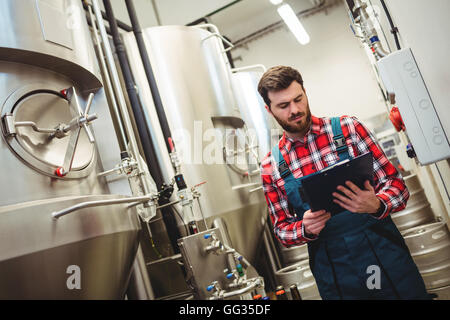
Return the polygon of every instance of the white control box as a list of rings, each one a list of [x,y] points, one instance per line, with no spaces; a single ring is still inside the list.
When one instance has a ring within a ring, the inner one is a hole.
[[[407,133],[413,146],[420,164],[424,165],[436,162],[450,157],[450,146],[432,101],[410,48],[406,48],[395,52],[379,60],[377,63],[381,78],[388,92],[395,93],[396,102],[405,125]]]

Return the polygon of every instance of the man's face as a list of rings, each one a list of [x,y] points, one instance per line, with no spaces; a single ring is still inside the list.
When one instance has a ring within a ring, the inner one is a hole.
[[[271,102],[270,109],[267,105],[266,108],[274,117],[280,125],[286,132],[294,134],[304,134],[309,130],[311,121],[311,115],[308,102],[307,97],[301,85],[297,81],[293,81],[288,88],[277,91],[268,91],[268,97]]]

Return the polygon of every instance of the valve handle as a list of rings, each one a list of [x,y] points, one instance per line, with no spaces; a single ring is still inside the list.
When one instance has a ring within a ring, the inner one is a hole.
[[[405,125],[399,110],[397,106],[393,106],[391,110],[389,115],[389,119],[390,119],[394,126],[397,131],[404,131],[405,129]]]
[[[59,167],[55,170],[55,174],[59,177],[64,177],[67,173],[65,172],[63,167]]]

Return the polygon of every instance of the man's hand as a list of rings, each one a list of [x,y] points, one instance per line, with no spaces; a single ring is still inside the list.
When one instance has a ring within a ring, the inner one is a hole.
[[[332,194],[335,198],[333,201],[338,204],[343,208],[351,212],[358,213],[376,213],[380,207],[381,203],[377,196],[376,197],[375,190],[367,179],[364,184],[365,189],[363,191],[350,181],[346,181],[346,187],[342,186],[338,186],[337,190],[345,194],[344,196],[336,192]]]
[[[305,229],[305,233],[310,234],[315,236],[318,235],[325,226],[326,222],[331,218],[331,214],[330,213],[323,210],[313,212],[309,210],[304,213],[303,218],[303,224]]]

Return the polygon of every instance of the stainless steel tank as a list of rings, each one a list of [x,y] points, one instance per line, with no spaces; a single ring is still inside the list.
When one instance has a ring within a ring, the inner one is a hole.
[[[243,128],[245,123],[242,118],[233,93],[230,69],[224,57],[218,36],[202,28],[179,26],[164,26],[145,29],[144,33],[148,52],[170,127],[180,156],[182,172],[188,185],[192,186],[204,181],[208,182],[199,188],[201,209],[209,224],[218,216],[223,217],[228,229],[233,247],[244,255],[252,264],[254,260],[263,225],[261,218],[267,207],[261,190],[250,192],[252,188],[260,186],[260,178],[257,164],[240,163],[233,155],[234,151],[241,152],[245,147]],[[148,119],[155,131],[155,138],[160,150],[165,150],[164,143],[160,128],[133,34],[129,33],[124,35],[124,41],[139,91],[148,115]],[[168,182],[174,174],[169,157],[166,152],[162,152],[160,160]],[[195,206],[195,220],[201,221],[200,208]]]
[[[403,231],[402,234],[414,260],[424,280],[427,289],[433,289],[450,286],[450,233],[445,222],[434,223],[423,225]]]
[[[298,287],[302,300],[322,300],[316,283],[313,275],[310,268],[308,259],[278,270],[276,274],[277,284],[282,285],[288,293],[288,295],[291,299],[290,286],[294,284]]]
[[[282,129],[271,115],[265,109],[265,104],[257,89],[259,81],[265,71],[265,67],[261,65],[251,66],[233,69],[232,80],[236,99],[241,115],[249,130],[249,137],[251,144],[257,144],[258,148],[258,154],[260,161],[264,158],[274,145],[278,143],[280,134],[282,134]]]
[[[420,182],[416,174],[405,177],[404,180],[410,193],[410,197],[406,207],[404,210],[394,213],[391,216],[394,222],[400,231],[406,230],[421,225],[436,221],[433,211]]]
[[[135,207],[123,204],[93,207],[75,211],[56,220],[51,213],[85,202],[124,199],[111,193],[130,194],[127,179],[108,182],[105,177],[97,177],[98,173],[111,168],[120,162],[120,152],[108,108],[84,12],[79,0],[38,0],[0,1],[0,89],[1,123],[0,155],[1,162],[0,235],[0,299],[119,299],[124,297],[138,244],[137,240],[140,229]],[[95,113],[98,119],[90,123],[82,112],[92,100],[91,114]],[[62,167],[67,169],[60,177],[56,171]],[[56,135],[54,128],[64,129],[60,136]]]

